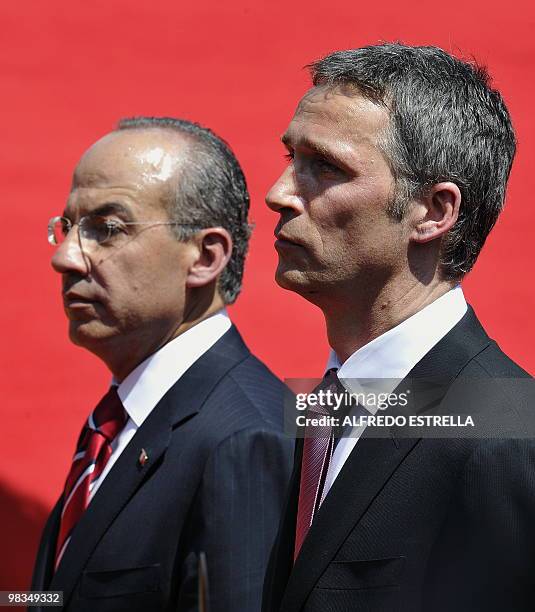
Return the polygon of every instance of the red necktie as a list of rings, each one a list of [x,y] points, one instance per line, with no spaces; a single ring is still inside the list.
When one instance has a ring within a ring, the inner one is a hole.
[[[298,555],[322,498],[322,493],[334,446],[334,438],[331,425],[324,426],[314,426],[312,432],[305,431],[298,506],[295,544],[294,553],[294,562]],[[330,370],[322,382],[313,392],[317,394],[319,390],[338,392],[342,389],[335,370]],[[319,405],[307,408],[307,416],[318,417],[330,414],[328,407]],[[309,432],[311,437],[306,437]]]
[[[101,474],[112,452],[111,443],[124,426],[128,417],[118,395],[116,386],[112,386],[96,407],[89,417],[81,433],[64,490],[60,530],[57,542],[55,568],[57,568],[70,539],[73,530],[89,503],[91,485]]]

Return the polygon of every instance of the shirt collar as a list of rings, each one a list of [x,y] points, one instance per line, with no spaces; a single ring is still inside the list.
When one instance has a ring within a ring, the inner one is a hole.
[[[118,393],[125,409],[136,426],[140,426],[163,396],[180,378],[189,368],[199,358],[232,326],[226,309],[222,309],[175,338],[149,357],[135,368],[122,382],[118,387]]]
[[[403,379],[431,348],[455,326],[466,312],[467,307],[462,288],[458,285],[415,314],[370,342],[356,351],[342,365],[335,352],[331,348],[326,369],[338,368],[338,375],[340,379],[376,378]]]

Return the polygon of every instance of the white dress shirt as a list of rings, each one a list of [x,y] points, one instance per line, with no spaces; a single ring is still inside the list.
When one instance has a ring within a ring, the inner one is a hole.
[[[461,287],[458,285],[420,311],[359,349],[342,364],[331,348],[326,370],[337,367],[339,380],[350,393],[362,393],[365,388],[359,385],[359,379],[386,379],[380,390],[387,393],[392,392],[399,381],[407,376],[412,369],[460,320],[466,312],[467,306]],[[329,466],[322,498],[326,495],[358,441],[364,427],[352,429],[349,437],[342,437],[336,446]],[[374,413],[378,408],[365,406],[369,412]]]
[[[118,386],[118,394],[129,417],[126,425],[112,443],[112,453],[100,477],[91,484],[90,494],[91,500],[111,469],[138,429],[168,390],[172,387],[189,368],[199,358],[229,330],[231,323],[225,308],[189,329],[165,345],[136,367]]]

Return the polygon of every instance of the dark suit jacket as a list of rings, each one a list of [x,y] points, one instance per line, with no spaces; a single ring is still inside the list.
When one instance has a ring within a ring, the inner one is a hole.
[[[293,441],[283,435],[283,384],[251,354],[234,326],[187,371],[159,402],[114,465],[78,524],[56,573],[52,572],[54,552],[62,500],[55,507],[44,530],[35,566],[32,588],[64,591],[64,609],[75,612],[143,611],[196,611],[198,552],[206,552],[212,612],[246,612],[260,610],[262,586],[269,552],[276,534],[293,460]],[[138,461],[142,448],[150,458],[142,468]]]
[[[527,439],[439,439],[398,437],[368,438],[365,432],[346,462],[320,508],[294,565],[292,561],[303,441],[297,443],[296,462],[285,513],[270,562],[264,593],[264,612],[504,612],[535,610],[535,441]],[[447,377],[441,404],[464,382],[472,380],[487,381],[488,390],[471,399],[470,411],[476,419],[485,418],[486,410],[505,410],[525,402],[526,385],[504,398],[489,381],[500,378],[527,377],[485,333],[470,307],[464,318],[417,364],[408,377]]]

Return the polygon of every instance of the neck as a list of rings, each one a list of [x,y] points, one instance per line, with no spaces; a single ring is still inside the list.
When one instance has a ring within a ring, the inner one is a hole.
[[[161,346],[165,344],[214,314],[225,307],[225,303],[216,292],[210,301],[202,301],[193,303],[190,307],[186,307],[183,319],[169,338]]]
[[[352,300],[343,299],[338,302],[334,301],[322,309],[325,317],[327,332],[329,343],[342,363],[360,348],[421,310],[451,289],[456,283],[437,280],[425,286],[417,281],[403,285],[392,285],[384,287],[374,295],[355,295]]]
[[[106,355],[98,355],[106,364],[117,381],[121,382],[141,363],[168,343],[196,325],[222,309],[225,305],[217,291],[206,291],[204,287],[193,290],[187,297],[183,313],[178,321],[163,323],[159,330],[152,328],[145,334],[141,334],[136,342],[130,342],[126,352],[123,347]]]

